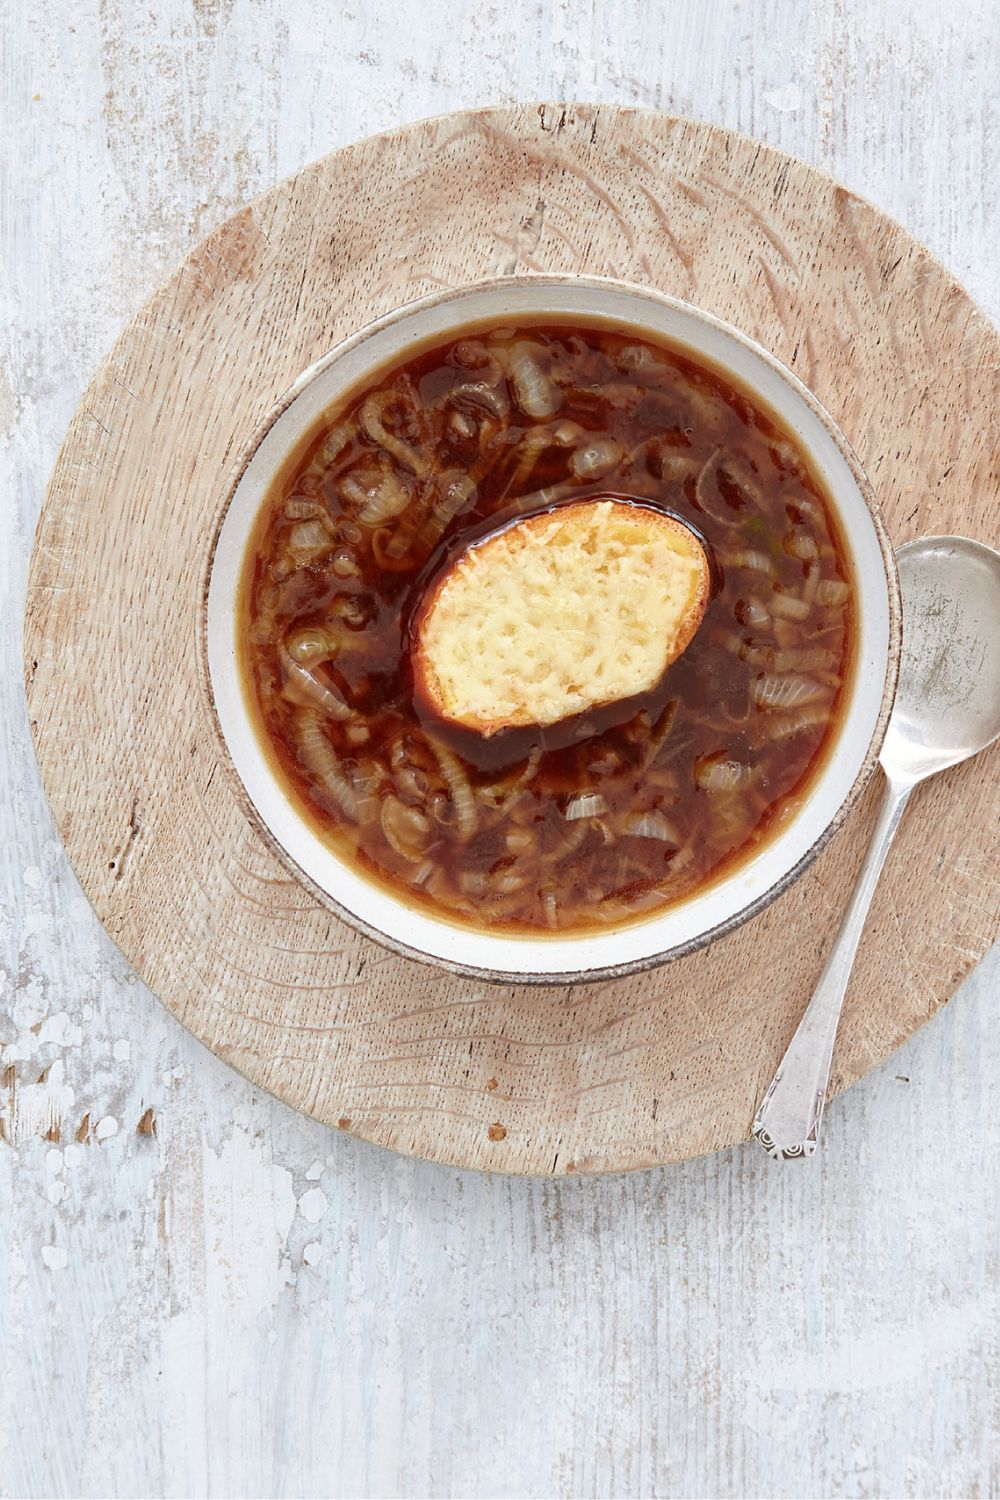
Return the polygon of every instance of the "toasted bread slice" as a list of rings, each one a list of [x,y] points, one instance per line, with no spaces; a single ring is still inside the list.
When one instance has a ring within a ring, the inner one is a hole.
[[[416,690],[439,718],[489,736],[505,728],[552,725],[575,714],[650,690],[691,640],[702,618],[710,592],[710,568],[704,549],[692,530],[651,507],[599,497],[523,519],[467,548],[436,580],[415,619],[413,659]]]

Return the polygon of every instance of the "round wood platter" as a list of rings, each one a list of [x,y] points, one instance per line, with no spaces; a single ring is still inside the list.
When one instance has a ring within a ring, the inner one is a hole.
[[[1000,337],[948,272],[896,224],[822,174],[785,155],[716,127],[630,109],[555,104],[450,115],[375,137],[330,155],[258,199],[201,243],[126,329],[75,414],[46,498],[32,558],[26,620],[26,679],[32,729],[51,807],[83,888],[126,958],[187,1027],[255,1083],[333,1126],[395,1149],[462,1166],[541,1174],[622,1170],[672,1162],[741,1141],[820,970],[874,818],[876,785],[811,872],[750,924],[693,956],[636,978],[558,990],[491,987],[396,958],[343,925],[291,876],[245,815],[215,732],[199,670],[197,620],[207,552],[234,463],[262,417],[303,368],[362,323],[430,290],[499,274],[586,271],[654,285],[729,319],[787,362],[841,423],[875,484],[895,544],[925,533],[961,532],[994,543],[1000,531],[1000,476],[994,434],[1000,398]],[[927,784],[915,797],[879,888],[851,986],[834,1062],[834,1091],[854,1082],[934,1014],[992,943],[1000,923],[997,829],[1000,748]]]

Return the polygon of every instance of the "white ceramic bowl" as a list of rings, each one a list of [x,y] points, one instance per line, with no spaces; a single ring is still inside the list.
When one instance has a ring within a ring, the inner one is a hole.
[[[708,313],[644,288],[600,278],[535,276],[492,281],[437,294],[400,308],[357,332],[305,372],[261,427],[243,458],[225,502],[210,568],[202,631],[212,694],[221,734],[252,808],[285,859],[323,901],[358,929],[402,954],[498,982],[559,983],[597,979],[645,968],[689,952],[758,912],[804,870],[841,823],[874,769],[895,687],[899,652],[899,597],[893,555],[870,488],[844,436],[800,381],[756,343]],[[468,323],[520,315],[537,320],[563,316],[620,326],[666,340],[714,366],[773,412],[804,448],[832,498],[853,562],[858,601],[859,638],[853,680],[832,748],[795,816],[752,857],[710,887],[638,924],[588,935],[521,937],[459,927],[398,899],[355,872],[321,840],[278,783],[259,741],[237,666],[236,599],[251,527],[277,471],[322,414],[370,373],[430,340],[444,341]]]

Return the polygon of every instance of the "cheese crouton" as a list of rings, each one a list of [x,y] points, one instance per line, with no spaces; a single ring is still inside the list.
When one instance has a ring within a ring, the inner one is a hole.
[[[649,691],[689,643],[702,619],[710,591],[710,567],[703,547],[694,533],[678,521],[646,505],[610,499],[588,499],[520,520],[468,547],[437,577],[414,622],[414,688],[440,719],[490,735],[508,727],[549,726],[581,712]]]

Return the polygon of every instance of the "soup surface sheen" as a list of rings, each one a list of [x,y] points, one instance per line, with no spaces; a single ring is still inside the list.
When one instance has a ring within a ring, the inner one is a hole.
[[[240,605],[242,670],[263,743],[290,794],[333,848],[369,878],[455,922],[515,932],[579,932],[641,919],[691,895],[750,855],[796,807],[824,755],[851,666],[853,593],[850,569],[827,501],[803,455],[768,415],[711,369],[625,329],[522,323],[473,329],[384,369],[328,413],[273,486],[249,546]],[[701,533],[713,562],[714,592],[694,639],[652,692],[543,729],[511,729],[487,738],[435,722],[412,692],[411,625],[429,583],[465,545],[518,518],[570,501],[609,493],[668,511]]]

